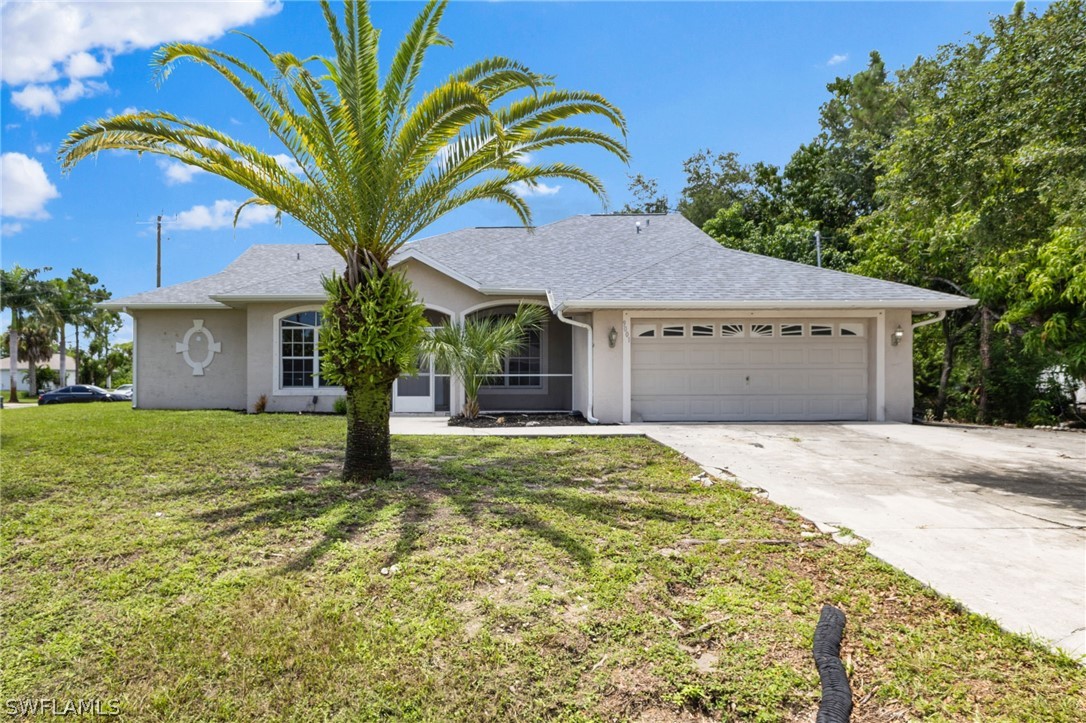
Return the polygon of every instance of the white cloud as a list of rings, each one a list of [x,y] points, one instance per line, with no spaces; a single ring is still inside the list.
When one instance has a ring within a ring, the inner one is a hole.
[[[97,77],[104,75],[111,69],[111,58],[107,55],[101,60],[85,51],[79,51],[68,57],[64,63],[64,76],[75,79]]]
[[[82,98],[94,96],[109,90],[108,84],[98,81],[72,79],[67,86],[34,85],[27,85],[24,89],[12,93],[12,101],[15,106],[28,112],[33,116],[39,116],[43,114],[56,115],[60,113],[61,103],[67,103]]]
[[[837,65],[844,62],[848,60],[848,54],[833,54],[829,59],[826,64],[828,66],[832,66]]]
[[[52,88],[46,85],[29,85],[19,91],[13,92],[11,98],[15,106],[28,112],[32,115],[37,116],[44,114],[57,115],[60,111],[60,104]]]
[[[179,162],[160,158],[155,161],[156,165],[164,172],[165,180],[166,184],[170,186],[184,184],[191,182],[196,175],[203,173],[202,169]]]
[[[288,172],[297,175],[302,175],[303,171],[302,167],[297,162],[294,158],[284,153],[276,154],[272,157]]]
[[[22,87],[22,102],[18,106],[36,115],[59,112],[59,104],[85,96],[90,84],[75,86],[75,82],[101,77],[111,70],[113,56],[174,41],[208,42],[220,37],[229,29],[250,24],[260,18],[277,13],[281,8],[281,0],[236,0],[231,2],[128,2],[62,0],[55,2],[3,2],[0,40],[4,48],[4,60],[0,73],[0,81],[11,86]],[[49,86],[65,80],[70,82],[64,89]],[[51,97],[41,89],[53,91]],[[28,96],[24,91],[35,88]]]
[[[42,164],[37,160],[16,152],[7,152],[0,155],[0,186],[3,190],[0,200],[0,216],[24,219],[46,219],[50,216],[45,209],[45,204],[60,195],[55,186],[50,182]]]
[[[524,181],[518,181],[513,183],[510,187],[513,193],[522,198],[534,196],[551,196],[557,194],[560,190],[561,186],[558,185],[550,186],[544,183],[538,182],[534,184],[530,184]]]
[[[42,143],[40,144],[36,144],[34,149],[35,153],[42,154],[48,153],[52,150],[52,146],[47,143]]]
[[[173,227],[184,230],[214,230],[232,227],[235,212],[242,202],[231,200],[217,200],[210,206],[198,205],[178,215]],[[268,206],[247,206],[239,218],[237,228],[245,228],[274,221],[276,210]]]
[[[0,225],[0,236],[8,236],[16,234],[22,231],[24,227],[21,223],[4,223]]]

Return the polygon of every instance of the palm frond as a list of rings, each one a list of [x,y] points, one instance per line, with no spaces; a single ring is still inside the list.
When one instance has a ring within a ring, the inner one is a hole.
[[[294,218],[332,245],[355,270],[386,270],[390,256],[416,233],[458,207],[483,200],[505,205],[525,224],[531,224],[531,209],[517,186],[561,177],[584,185],[605,200],[604,187],[597,177],[576,166],[559,163],[528,165],[527,154],[570,145],[595,146],[627,162],[625,117],[614,105],[595,93],[556,89],[553,79],[509,58],[491,57],[471,64],[414,99],[428,49],[451,44],[438,29],[448,6],[447,0],[428,0],[396,50],[382,87],[378,59],[379,31],[372,25],[367,1],[345,0],[338,14],[327,0],[320,0],[333,51],[329,57],[301,58],[287,52],[275,52],[244,33],[259,51],[262,66],[195,43],[167,43],[153,56],[157,82],[163,83],[183,61],[210,68],[247,101],[298,168],[298,176],[283,167],[272,152],[252,146],[210,126],[169,113],[148,111],[92,121],[74,130],[61,145],[58,158],[67,173],[82,159],[104,150],[121,149],[166,156],[237,183],[254,196],[244,204],[267,204]],[[620,132],[622,138],[572,124],[573,118],[600,116]]]

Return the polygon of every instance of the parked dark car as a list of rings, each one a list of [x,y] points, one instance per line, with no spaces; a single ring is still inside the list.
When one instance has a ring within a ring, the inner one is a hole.
[[[103,401],[109,402],[116,401],[132,401],[122,394],[115,394],[96,386],[90,385],[72,385],[39,395],[38,405],[65,403],[73,403]]]

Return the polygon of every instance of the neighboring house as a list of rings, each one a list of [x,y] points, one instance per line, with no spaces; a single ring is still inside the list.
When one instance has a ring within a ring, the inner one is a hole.
[[[18,363],[18,372],[16,378],[17,389],[21,391],[30,391],[28,375],[29,367],[25,359],[19,358]],[[0,388],[6,393],[10,388],[10,357],[0,358]],[[66,363],[66,380],[54,386],[59,387],[75,384],[75,359],[69,356]],[[59,380],[60,362],[61,358],[59,354],[54,354],[47,364],[38,363],[37,367],[47,366],[56,372]],[[39,383],[39,387],[43,390],[55,387],[50,385]]]
[[[912,339],[914,316],[969,306],[971,299],[726,249],[679,215],[579,215],[531,230],[515,227],[465,229],[409,243],[393,259],[415,285],[432,324],[512,311],[522,301],[544,304],[552,312],[549,322],[480,394],[483,411],[575,410],[602,422],[772,420],[911,420],[913,396]],[[319,312],[324,296],[320,278],[344,267],[341,258],[326,245],[259,245],[250,248],[219,274],[101,304],[134,317],[136,407],[253,409],[263,397],[267,411],[330,411],[341,389],[325,385],[319,377]],[[426,366],[419,376],[396,381],[393,412],[457,414],[463,395],[454,380]]]

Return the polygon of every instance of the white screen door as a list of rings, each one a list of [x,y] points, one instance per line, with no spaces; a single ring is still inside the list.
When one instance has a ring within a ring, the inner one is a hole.
[[[401,376],[394,382],[393,397],[393,411],[404,413],[429,413],[434,411],[434,383],[432,366],[428,355],[422,355],[419,360],[419,370],[417,376]]]

